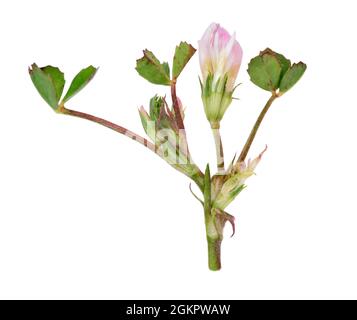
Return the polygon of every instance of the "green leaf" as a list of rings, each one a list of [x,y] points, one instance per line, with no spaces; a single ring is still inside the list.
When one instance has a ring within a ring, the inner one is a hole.
[[[283,76],[290,67],[292,62],[283,55],[274,51],[269,48],[268,48],[261,52],[260,51],[260,56],[267,54],[271,55],[276,57],[281,67],[281,69],[280,80],[281,80]]]
[[[284,93],[286,92],[294,86],[300,79],[303,75],[307,68],[306,64],[300,62],[296,64],[293,64],[285,74],[282,79],[280,85],[279,91],[280,93]]]
[[[290,67],[291,65],[291,61],[281,54],[277,53],[275,53],[276,56],[280,64],[282,69],[281,72],[280,81],[282,78]]]
[[[268,91],[274,91],[278,88],[280,80],[280,76],[282,71],[282,67],[278,59],[273,52],[262,51],[260,55],[252,59],[249,64],[248,68],[248,72],[250,76],[252,82],[261,88]]]
[[[81,70],[74,78],[64,98],[63,97],[63,102],[67,102],[70,99],[82,89],[87,85],[94,76],[97,70],[98,69],[92,66],[88,66],[87,68]]]
[[[60,72],[58,68],[56,68],[49,66],[43,68],[39,68],[36,64],[32,64],[31,68],[29,68],[29,73],[32,81],[37,90],[43,99],[55,110],[57,110],[58,106],[59,99],[63,89],[64,81],[63,73]]]
[[[176,45],[175,53],[173,61],[173,66],[172,75],[173,79],[177,79],[180,74],[188,62],[197,50],[191,45],[186,42],[181,42],[177,47]]]
[[[139,74],[144,78],[150,82],[155,84],[164,85],[171,85],[170,76],[170,69],[168,63],[160,63],[160,62],[151,51],[147,50],[143,51],[144,56],[136,61],[136,69]]]
[[[170,80],[170,67],[168,63],[167,62],[163,62],[162,64],[165,74]]]
[[[55,88],[57,100],[57,102],[59,101],[62,95],[65,83],[64,74],[56,67],[51,66],[47,66],[40,69],[45,72],[52,80]]]

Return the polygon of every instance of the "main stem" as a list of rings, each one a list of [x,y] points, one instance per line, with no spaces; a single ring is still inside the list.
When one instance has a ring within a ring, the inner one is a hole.
[[[220,239],[214,239],[207,236],[208,252],[208,261],[209,269],[212,271],[219,271],[221,268],[221,246],[222,240]]]
[[[206,167],[204,179],[204,191],[203,189],[204,201],[203,205],[204,207],[204,216],[205,220],[206,234],[208,249],[208,263],[210,271],[217,271],[221,269],[221,244],[222,238],[217,231],[217,229],[215,221],[216,217],[212,216],[211,195],[211,178],[209,166],[208,164]]]
[[[245,160],[253,141],[260,126],[267,112],[274,101],[278,96],[274,91],[272,95],[261,112],[246,142],[244,146],[238,159],[238,162],[242,162]]]

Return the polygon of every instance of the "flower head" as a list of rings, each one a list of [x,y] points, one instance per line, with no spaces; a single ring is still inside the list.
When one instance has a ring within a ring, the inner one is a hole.
[[[206,116],[211,123],[220,121],[231,102],[236,78],[241,64],[242,56],[242,50],[239,44],[235,38],[235,34],[231,35],[223,28],[218,24],[212,23],[207,29],[199,42],[199,56],[202,75],[202,97],[205,108]]]

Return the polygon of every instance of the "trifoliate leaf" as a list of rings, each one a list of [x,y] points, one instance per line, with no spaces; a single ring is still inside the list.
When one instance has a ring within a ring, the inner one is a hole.
[[[147,50],[143,50],[143,57],[137,60],[136,67],[137,72],[144,78],[150,82],[155,84],[164,85],[170,85],[170,69],[168,63],[160,63],[160,62],[151,51]]]
[[[82,89],[87,85],[94,76],[97,70],[97,68],[96,68],[91,65],[86,68],[81,70],[74,78],[64,98],[63,97],[63,102],[66,102],[79,92]]]
[[[29,69],[29,73],[33,83],[39,93],[46,102],[55,110],[57,110],[59,101],[62,94],[63,89],[65,81],[64,79],[64,75],[57,67],[47,66],[40,69],[35,63]]]
[[[303,75],[307,67],[304,63],[300,62],[292,65],[287,71],[284,75],[281,81],[279,91],[281,93],[285,93],[295,85]]]
[[[173,66],[172,75],[173,79],[177,79],[180,74],[188,62],[197,50],[191,45],[186,42],[181,42],[176,48],[174,57],[173,62]]]

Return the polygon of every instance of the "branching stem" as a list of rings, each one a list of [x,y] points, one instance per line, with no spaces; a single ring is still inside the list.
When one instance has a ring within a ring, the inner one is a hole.
[[[58,112],[64,114],[84,119],[97,123],[115,131],[126,136],[135,141],[141,144],[159,156],[164,159],[165,158],[161,151],[161,149],[156,147],[154,144],[141,136],[135,133],[130,130],[102,118],[98,117],[82,112],[66,108],[62,105],[61,105]],[[201,191],[203,190],[203,174],[196,165],[195,167],[197,172],[189,177],[197,184]],[[180,164],[172,164],[173,167],[181,172],[184,172],[180,168]]]
[[[100,124],[117,132],[124,135],[141,144],[147,148],[160,156],[161,156],[159,150],[155,146],[155,145],[146,139],[139,135],[121,126],[104,119],[91,115],[86,113],[65,108],[63,105],[60,110],[60,113],[77,117],[91,121]]]

